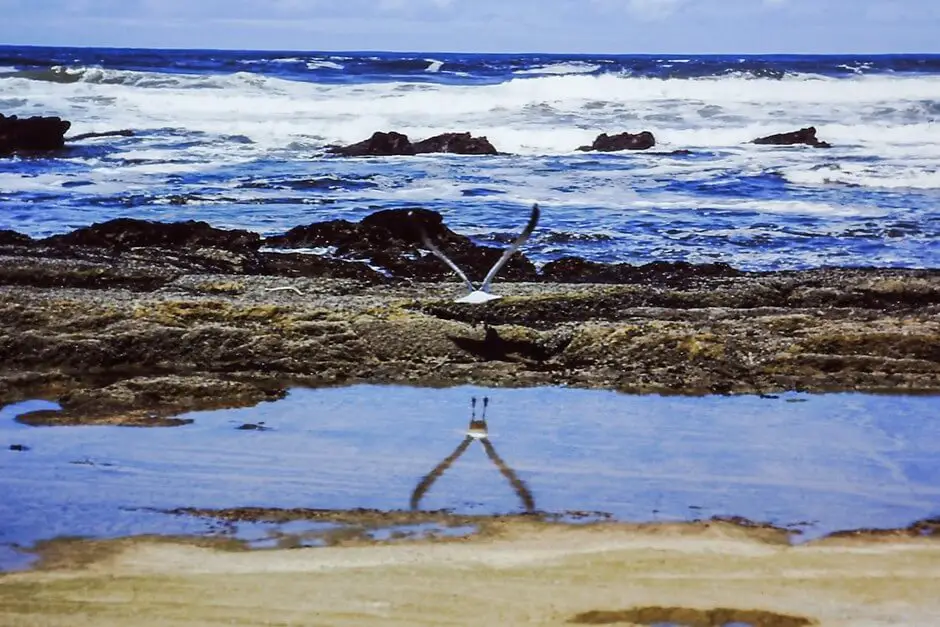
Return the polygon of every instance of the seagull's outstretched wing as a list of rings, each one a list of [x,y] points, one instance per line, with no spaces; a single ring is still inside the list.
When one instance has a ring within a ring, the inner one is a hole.
[[[481,286],[480,290],[484,292],[488,292],[492,281],[501,268],[507,263],[510,258],[528,239],[534,230],[538,222],[540,215],[540,210],[538,204],[533,204],[529,220],[519,237],[516,238],[490,270],[485,277]]]
[[[476,291],[476,288],[463,271],[438,248],[431,240],[420,222],[415,218],[413,213],[409,212],[409,216],[417,229],[422,242],[425,248],[444,262],[465,282],[470,292]]]

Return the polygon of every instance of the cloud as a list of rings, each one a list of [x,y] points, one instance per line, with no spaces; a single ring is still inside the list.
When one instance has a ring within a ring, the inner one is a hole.
[[[634,14],[637,18],[648,20],[659,20],[668,17],[677,11],[687,0],[628,0],[627,5],[628,10]]]
[[[633,18],[648,21],[655,21],[662,20],[675,14],[689,0],[591,0],[589,5],[595,12],[612,17],[616,16]],[[585,12],[583,7],[577,8],[583,16]],[[587,12],[593,12],[589,8]]]
[[[936,33],[940,31],[940,0],[268,0],[262,3],[255,0],[0,0],[0,42],[11,44],[172,47],[275,48],[353,50],[421,50],[426,51],[638,53],[857,52],[921,52],[938,50]]]

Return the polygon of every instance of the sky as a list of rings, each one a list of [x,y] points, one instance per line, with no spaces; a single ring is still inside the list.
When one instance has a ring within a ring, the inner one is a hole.
[[[940,0],[0,0],[0,44],[26,45],[287,50],[360,50],[470,52],[644,53],[752,54],[757,53],[940,53]]]

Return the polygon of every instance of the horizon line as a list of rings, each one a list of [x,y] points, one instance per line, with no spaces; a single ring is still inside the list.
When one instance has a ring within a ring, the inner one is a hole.
[[[160,47],[76,44],[19,44],[1,43],[0,49],[17,48],[72,49],[171,51],[188,52],[262,52],[321,54],[420,54],[497,56],[518,55],[547,55],[593,57],[653,57],[666,55],[682,57],[760,57],[775,56],[798,57],[902,56],[923,57],[940,57],[940,52],[819,52],[815,53],[799,52],[608,52],[574,52],[541,50],[519,51],[477,51],[455,50],[449,51],[435,50],[377,49],[347,49],[343,50],[275,48],[262,47],[256,48],[165,46]]]

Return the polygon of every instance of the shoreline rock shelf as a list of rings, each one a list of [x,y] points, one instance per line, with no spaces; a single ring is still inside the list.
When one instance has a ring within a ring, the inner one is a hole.
[[[537,269],[521,256],[495,287],[505,298],[479,307],[453,303],[463,288],[439,262],[416,255],[406,229],[389,213],[379,212],[358,223],[307,225],[289,235],[293,243],[326,242],[347,247],[353,258],[377,242],[391,246],[384,275],[357,261],[271,250],[258,235],[192,223],[154,225],[117,221],[37,241],[9,232],[0,233],[0,403],[47,397],[65,408],[47,420],[158,425],[188,409],[248,405],[280,395],[292,385],[316,386],[358,382],[439,385],[477,384],[503,386],[566,385],[646,393],[774,393],[787,390],[822,391],[940,392],[940,270],[841,268],[778,272],[746,272],[721,264],[600,264],[569,257]],[[437,214],[426,212],[422,218],[448,250],[478,256],[479,248],[448,229]]]

